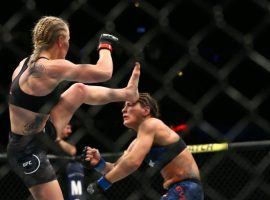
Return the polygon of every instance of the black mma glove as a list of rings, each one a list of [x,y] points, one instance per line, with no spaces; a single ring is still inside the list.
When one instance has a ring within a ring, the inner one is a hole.
[[[82,163],[84,167],[88,169],[92,169],[92,168],[96,170],[97,172],[102,173],[103,169],[104,170],[106,166],[106,162],[101,156],[99,161],[96,165],[92,166],[90,163],[90,161],[86,161],[85,158],[86,160],[86,156],[87,146],[85,146],[82,152],[81,157]]]
[[[86,156],[87,146],[85,146],[82,152],[81,157],[81,161],[83,165],[86,169],[92,169],[92,165],[91,167],[90,162],[85,160]]]
[[[112,35],[108,34],[101,34],[100,38],[99,39],[98,52],[101,49],[107,49],[111,51],[112,53],[112,46],[118,42],[118,38]]]
[[[111,185],[111,184],[103,175],[100,179],[95,182],[89,184],[87,188],[87,192],[90,200],[106,200],[106,198],[104,194],[104,190],[105,192]]]

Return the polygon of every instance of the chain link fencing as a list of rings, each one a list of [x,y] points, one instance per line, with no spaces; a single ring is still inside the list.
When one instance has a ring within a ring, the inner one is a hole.
[[[113,54],[115,68],[112,80],[100,85],[117,88],[125,86],[135,60],[141,61],[142,67],[142,75],[140,81],[140,91],[149,92],[158,100],[161,110],[161,117],[168,125],[173,126],[184,123],[189,127],[182,135],[187,144],[202,144],[214,142],[233,142],[270,140],[270,100],[270,42],[269,38],[270,28],[269,2],[265,0],[172,0],[168,1],[140,0],[87,0],[61,0],[55,1],[18,0],[6,2],[6,6],[1,6],[0,27],[0,128],[0,150],[5,154],[9,128],[7,97],[12,72],[20,60],[31,53],[31,30],[38,19],[43,15],[54,15],[62,17],[70,23],[71,38],[68,59],[78,63],[95,63],[97,59],[96,47],[99,34],[105,32],[113,33],[121,39]],[[206,199],[217,200],[265,200],[270,199],[269,184],[270,161],[268,150],[256,150],[249,151],[235,151],[200,154],[194,155],[200,167]],[[92,145],[104,152],[119,152],[124,150],[133,137],[131,132],[123,127],[121,117],[121,104],[115,103],[102,106],[81,106],[72,119],[76,130],[69,139],[80,151],[84,145]],[[146,184],[140,183],[140,169],[136,174],[114,185],[108,193],[109,199],[158,199],[162,192],[160,176],[154,177],[153,183]],[[2,156],[0,166],[0,199],[31,199],[29,193],[16,176],[11,172],[4,156]],[[65,192],[65,174],[63,169],[68,162],[55,160],[53,162],[58,170],[61,185]],[[97,178],[93,172],[87,172],[86,179]]]

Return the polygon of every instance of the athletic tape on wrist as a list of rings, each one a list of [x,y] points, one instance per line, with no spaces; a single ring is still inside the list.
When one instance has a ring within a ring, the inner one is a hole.
[[[112,46],[110,44],[106,43],[100,43],[98,47],[98,50],[105,49],[111,50],[109,51],[112,52]]]
[[[104,191],[111,187],[112,184],[103,176],[99,179],[98,180],[97,182],[98,184]]]
[[[105,168],[106,164],[106,161],[101,157],[99,161],[94,167],[94,168],[97,172],[102,173],[102,172]]]

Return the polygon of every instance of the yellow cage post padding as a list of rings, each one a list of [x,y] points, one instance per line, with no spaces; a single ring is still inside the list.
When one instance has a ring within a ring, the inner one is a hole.
[[[228,143],[211,143],[209,144],[203,144],[193,145],[189,145],[187,146],[190,152],[191,150],[191,153],[201,153],[212,152],[228,150]]]

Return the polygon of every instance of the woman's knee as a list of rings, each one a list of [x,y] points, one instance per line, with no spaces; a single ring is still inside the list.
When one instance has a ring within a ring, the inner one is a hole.
[[[75,95],[76,98],[80,98],[85,99],[86,95],[86,88],[87,86],[85,84],[81,83],[76,83],[72,85],[70,89],[72,90],[74,95]]]

